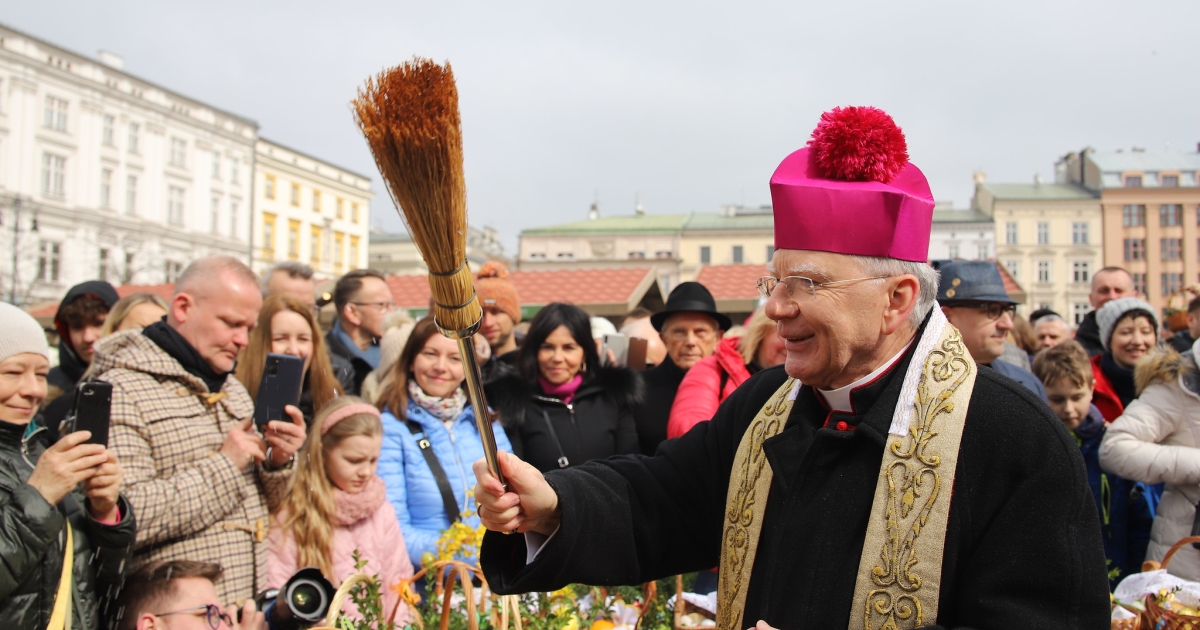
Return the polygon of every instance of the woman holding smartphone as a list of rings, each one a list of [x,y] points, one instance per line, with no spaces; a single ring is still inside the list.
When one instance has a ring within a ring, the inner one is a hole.
[[[291,296],[276,294],[265,299],[250,340],[238,363],[235,376],[245,386],[252,399],[257,397],[268,353],[291,355],[304,359],[304,381],[298,406],[307,426],[311,426],[315,412],[332,400],[348,391],[349,384],[338,380],[342,374],[352,379],[352,370],[334,368],[321,333],[311,309],[301,301]]]
[[[123,475],[114,453],[102,445],[85,443],[92,435],[82,431],[68,434],[52,445],[38,418],[39,407],[46,396],[50,354],[43,330],[33,318],[15,306],[0,302],[0,405],[0,523],[0,557],[0,628],[30,630],[96,629],[105,626],[102,599],[118,592],[136,535],[132,508],[120,493]]]

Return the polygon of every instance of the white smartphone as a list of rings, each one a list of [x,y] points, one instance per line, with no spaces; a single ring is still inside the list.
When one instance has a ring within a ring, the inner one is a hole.
[[[603,342],[600,354],[600,360],[602,365],[608,365],[608,351],[611,350],[617,365],[625,365],[628,346],[628,340],[625,335],[618,333],[604,334]]]

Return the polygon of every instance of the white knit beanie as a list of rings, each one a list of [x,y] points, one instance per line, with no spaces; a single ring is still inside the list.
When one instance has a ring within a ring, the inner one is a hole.
[[[40,354],[49,360],[49,348],[44,330],[33,317],[19,308],[7,303],[0,302],[0,351],[0,361],[7,359],[17,354],[26,353]]]
[[[1154,307],[1145,301],[1135,297],[1127,297],[1113,300],[1106,303],[1097,311],[1096,319],[1099,329],[1101,342],[1105,350],[1109,350],[1109,342],[1114,328],[1125,313],[1135,310],[1145,310],[1149,315],[1157,336],[1158,324]]]

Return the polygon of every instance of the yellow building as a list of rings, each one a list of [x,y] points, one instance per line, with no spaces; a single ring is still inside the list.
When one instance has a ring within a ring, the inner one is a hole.
[[[368,266],[369,208],[372,197],[369,178],[270,141],[259,139],[256,148],[255,176],[254,232],[252,236],[252,268],[260,274],[278,261],[299,260],[312,266],[320,278],[342,275],[347,271]]]

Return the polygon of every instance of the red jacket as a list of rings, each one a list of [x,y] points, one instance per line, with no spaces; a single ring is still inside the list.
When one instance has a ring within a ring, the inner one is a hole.
[[[1102,370],[1101,365],[1102,354],[1092,357],[1090,361],[1095,382],[1095,387],[1092,402],[1100,411],[1106,423],[1110,424],[1124,413],[1124,407],[1113,386]]]
[[[751,376],[738,349],[740,337],[726,337],[718,345],[715,353],[699,362],[689,369],[678,389],[670,414],[667,429],[668,439],[682,436],[698,423],[711,420],[721,402]],[[721,384],[723,374],[725,378],[724,388]]]

